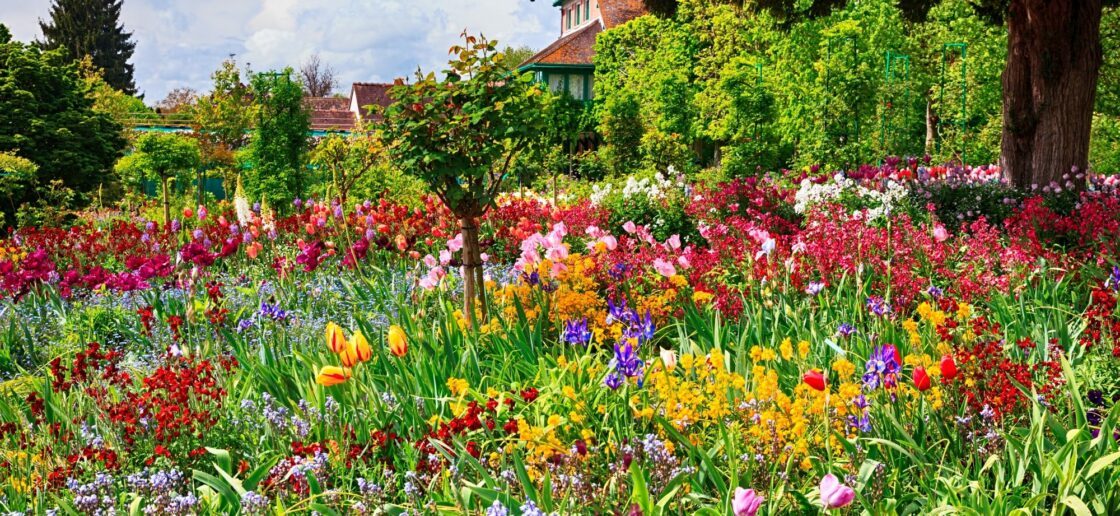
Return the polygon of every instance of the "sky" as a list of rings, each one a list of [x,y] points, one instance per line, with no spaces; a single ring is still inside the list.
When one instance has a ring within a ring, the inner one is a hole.
[[[133,59],[136,85],[150,105],[156,103],[174,88],[188,87],[203,92],[211,88],[210,74],[232,53],[243,67],[247,62],[254,72],[297,66],[316,53],[336,70],[340,93],[348,94],[351,82],[388,82],[417,69],[443,71],[449,47],[456,43],[464,29],[513,46],[527,45],[539,50],[559,37],[558,13],[551,0],[301,0],[124,0],[121,19],[126,30],[132,32],[136,47]],[[8,26],[16,40],[27,41],[41,38],[38,20],[48,18],[51,0],[0,0],[0,22]]]

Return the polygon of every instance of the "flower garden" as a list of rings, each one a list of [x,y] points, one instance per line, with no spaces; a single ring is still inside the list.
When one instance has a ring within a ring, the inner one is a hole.
[[[931,167],[911,161],[834,176],[805,174],[803,181],[747,179],[706,186],[658,178],[554,204],[532,194],[504,194],[480,224],[487,313],[469,324],[460,306],[463,245],[455,218],[432,196],[412,209],[387,197],[346,207],[326,200],[297,201],[287,217],[238,196],[230,203],[184,210],[169,225],[121,216],[85,220],[67,229],[20,228],[3,242],[0,423],[2,504],[15,511],[201,513],[472,513],[755,514],[835,512],[896,513],[1044,511],[1106,514],[1120,507],[1114,487],[1120,477],[1116,372],[1120,353],[1120,198],[1114,178],[1093,176],[1080,195],[1054,187],[1023,195],[1003,184],[996,169]],[[623,220],[617,207],[637,204],[679,219]]]

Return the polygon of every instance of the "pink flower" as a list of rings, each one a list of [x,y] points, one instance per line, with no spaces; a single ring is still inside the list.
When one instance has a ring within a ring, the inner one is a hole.
[[[933,234],[934,238],[938,243],[943,242],[949,238],[949,234],[944,226],[940,224],[937,224],[934,229]]]
[[[667,249],[673,250],[677,250],[681,247],[681,243],[679,235],[674,234],[668,238],[665,242]]]
[[[687,256],[682,254],[682,255],[678,257],[677,261],[680,266],[685,269],[689,269],[691,267],[691,263]]]
[[[844,507],[848,505],[853,501],[855,494],[853,489],[841,483],[836,476],[830,473],[822,478],[820,485],[821,500],[825,510]]]
[[[440,251],[439,261],[441,265],[448,265],[450,262],[452,257],[451,255],[451,251],[445,249]]]
[[[463,246],[463,237],[461,232],[452,239],[447,242],[447,247],[449,251],[453,253],[459,251]]]
[[[631,234],[635,233],[637,229],[636,224],[632,221],[627,221],[623,226],[624,231]]]
[[[754,516],[765,499],[756,493],[753,489],[744,489],[741,487],[737,487],[734,493],[732,504],[733,511],[735,516]]]
[[[436,267],[439,263],[435,257],[429,254],[424,257],[423,262],[427,267],[432,268]]]
[[[656,271],[667,278],[674,276],[676,274],[676,270],[672,263],[659,258],[653,260],[653,266]]]

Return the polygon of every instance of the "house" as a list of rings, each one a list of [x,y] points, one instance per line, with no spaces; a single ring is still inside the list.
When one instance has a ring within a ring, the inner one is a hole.
[[[392,102],[388,92],[393,85],[386,83],[353,83],[349,97],[311,97],[304,100],[310,114],[311,128],[314,132],[337,131],[347,132],[353,130],[358,122],[369,122],[379,120],[381,116],[373,106],[388,107]]]
[[[546,84],[554,91],[566,91],[578,100],[591,100],[594,95],[593,72],[594,45],[598,34],[647,13],[642,0],[556,0],[554,5],[560,8],[560,36],[557,40],[527,60],[519,67],[520,71],[534,73],[538,81]]]

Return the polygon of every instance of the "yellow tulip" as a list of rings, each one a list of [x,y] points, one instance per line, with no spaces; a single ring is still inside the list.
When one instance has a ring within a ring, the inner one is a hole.
[[[319,384],[328,387],[343,383],[352,376],[350,369],[336,366],[323,366],[320,370],[315,381]]]
[[[338,355],[344,367],[352,367],[360,362],[357,349],[353,340],[345,341],[343,349]]]
[[[359,329],[352,335],[350,340],[359,361],[364,362],[369,361],[372,357],[372,351],[368,342]]]
[[[333,322],[329,322],[326,327],[326,339],[329,349],[336,354],[340,354],[344,352],[347,344],[343,329]]]
[[[391,325],[388,332],[388,343],[390,351],[392,354],[398,357],[403,357],[408,352],[407,342],[407,338],[403,330],[398,325]]]

